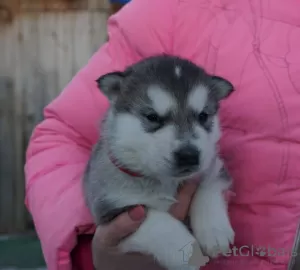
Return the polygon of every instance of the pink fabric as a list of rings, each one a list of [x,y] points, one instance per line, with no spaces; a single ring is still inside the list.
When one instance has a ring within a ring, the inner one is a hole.
[[[76,246],[72,252],[71,254],[72,262],[72,269],[75,270],[94,270],[93,262],[92,257],[91,243],[92,241],[93,235],[81,235],[78,237],[78,241]]]
[[[100,49],[55,100],[45,108],[45,120],[34,129],[27,154],[26,171],[27,205],[33,217],[49,270],[68,270],[72,268],[70,252],[76,246],[77,236],[92,230],[92,220],[83,200],[81,184],[82,174],[92,147],[99,135],[96,127],[108,107],[108,102],[96,87],[95,79],[105,73],[121,69],[145,57],[161,53],[169,53],[187,58],[204,67],[210,72],[228,78],[236,88],[236,92],[222,104],[221,114],[224,137],[221,141],[222,153],[234,179],[236,196],[232,200],[229,208],[232,223],[236,233],[235,247],[270,247],[277,250],[277,256],[261,255],[231,256],[211,261],[205,270],[270,270],[286,270],[289,262],[300,218],[300,120],[299,114],[300,88],[300,1],[258,0],[134,0],[109,20],[109,42]]]

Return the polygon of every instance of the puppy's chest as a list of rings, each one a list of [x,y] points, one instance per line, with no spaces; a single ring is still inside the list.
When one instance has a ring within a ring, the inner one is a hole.
[[[127,190],[127,195],[134,197],[143,204],[147,205],[148,207],[158,209],[162,211],[168,211],[171,205],[176,202],[175,197],[177,192],[178,184],[170,182],[168,183],[161,183],[149,180],[150,179],[140,179],[138,184],[137,181],[134,186],[130,186],[132,187]]]

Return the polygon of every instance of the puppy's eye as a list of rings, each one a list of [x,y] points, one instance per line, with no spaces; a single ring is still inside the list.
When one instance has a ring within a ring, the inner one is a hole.
[[[154,113],[149,113],[151,114],[146,114],[145,116],[148,121],[154,123],[161,123],[161,119],[158,115]]]
[[[203,112],[198,115],[198,120],[200,124],[204,124],[208,119],[209,115],[207,113]]]

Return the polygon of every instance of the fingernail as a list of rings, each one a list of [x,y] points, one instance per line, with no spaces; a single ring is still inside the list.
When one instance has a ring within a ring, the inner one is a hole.
[[[132,209],[128,212],[129,217],[134,221],[140,221],[144,219],[145,217],[145,210],[143,206],[138,206]]]
[[[229,196],[233,196],[232,197],[236,196],[236,193],[232,191],[229,191]]]

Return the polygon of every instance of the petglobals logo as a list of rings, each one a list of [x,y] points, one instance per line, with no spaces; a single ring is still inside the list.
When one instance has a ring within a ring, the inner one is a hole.
[[[272,261],[277,262],[283,261],[287,257],[285,256],[291,257],[295,257],[299,254],[295,251],[291,251],[284,248],[274,248],[270,246],[266,247],[246,245],[238,247],[234,246],[226,253],[220,254],[221,256],[230,257],[238,256],[241,257],[250,257],[254,256],[267,257],[272,257]],[[210,261],[209,257],[204,255],[201,250],[197,242],[190,242],[182,247],[179,251],[180,252],[180,256],[184,265],[187,265],[198,268],[204,266]]]
[[[295,257],[297,256],[297,252],[284,249],[285,248],[274,248],[270,246],[266,247],[256,246],[249,246],[246,245],[238,247],[234,246],[225,254],[222,255],[227,257],[234,256],[242,256],[247,257],[251,256],[270,257],[280,257],[291,256]]]
[[[205,266],[209,261],[209,257],[204,255],[201,250],[197,242],[190,242],[184,246],[178,251],[180,251],[182,255],[182,259],[183,263],[196,268],[199,269],[199,267]]]

